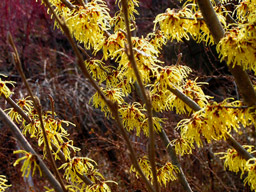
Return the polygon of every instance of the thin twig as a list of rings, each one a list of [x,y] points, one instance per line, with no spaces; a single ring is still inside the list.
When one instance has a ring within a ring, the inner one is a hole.
[[[244,99],[244,100],[248,106],[251,106],[256,104],[256,93],[253,86],[251,81],[247,73],[243,70],[242,66],[236,64],[233,68],[232,66],[234,65],[228,65],[230,71],[234,77],[239,90],[239,91]],[[198,0],[198,3],[203,16],[208,27],[214,39],[215,43],[219,43],[220,39],[224,37],[224,30],[216,14],[210,1],[211,0]]]
[[[52,118],[55,119],[55,115],[53,114],[55,113],[54,110],[55,112],[54,107],[54,102],[55,104],[53,97],[49,94],[48,93],[49,100],[50,98],[51,106],[52,114]]]
[[[127,0],[122,0],[122,9],[124,13],[126,27],[128,44],[129,46],[127,51],[126,49],[126,53],[130,61],[137,80],[139,86],[142,94],[143,100],[145,101],[147,112],[148,117],[149,135],[149,145],[150,143],[149,152],[149,158],[152,170],[153,177],[153,181],[156,192],[159,192],[159,186],[157,178],[156,166],[155,157],[155,135],[153,123],[152,110],[152,105],[150,95],[146,93],[145,87],[144,87],[139,70],[137,66],[133,51],[133,49],[131,37],[132,37],[130,29],[130,23],[128,15],[128,7]]]
[[[7,99],[2,93],[2,95],[7,102],[13,107],[16,112],[18,112],[27,123],[31,123],[32,121],[28,115],[9,97]],[[83,175],[79,174],[78,175],[80,178],[81,179],[88,185],[94,184],[93,183],[84,173]],[[62,163],[66,163],[68,161],[66,161],[64,153],[60,150],[58,153],[58,157],[59,156]],[[54,151],[57,151],[58,149],[58,147],[53,143],[51,143],[51,145]]]
[[[127,133],[126,133],[121,120],[119,116],[117,103],[114,103],[107,99],[101,89],[89,73],[84,64],[83,58],[76,44],[73,39],[67,26],[65,22],[59,18],[52,8],[48,0],[43,0],[46,5],[49,9],[51,13],[59,24],[69,41],[72,47],[77,58],[77,63],[78,65],[81,69],[84,75],[88,79],[91,84],[96,90],[109,108],[113,115],[114,116],[122,135],[124,138],[127,144],[128,150],[129,148],[130,156],[131,160],[134,166],[137,170],[148,188],[149,191],[154,192],[156,191],[154,189],[144,174],[139,165],[134,150],[128,137]]]
[[[62,3],[66,5],[70,10],[71,8],[71,10],[76,8],[77,7],[70,2],[71,1],[65,0],[61,0]]]
[[[193,192],[188,182],[180,164],[176,155],[175,151],[171,145],[170,146],[170,141],[163,128],[162,130],[159,134],[165,146],[168,153],[171,158],[172,164],[178,167],[179,168],[179,172],[177,174],[178,178],[180,182],[183,187],[183,189],[187,192]]]
[[[241,156],[247,160],[251,158],[253,158],[253,156],[240,145],[231,135],[227,134],[226,133],[225,137],[230,145],[234,148],[236,149],[236,150],[239,154]],[[195,111],[197,111],[201,110],[201,107],[190,98],[181,92],[177,89],[173,88],[169,88],[170,91],[174,94],[186,104],[192,109]]]
[[[193,18],[183,17],[179,17],[180,19],[193,20],[204,20],[204,18]]]
[[[43,134],[44,140],[46,146],[46,150],[50,159],[51,164],[53,168],[53,170],[58,181],[59,181],[62,188],[64,192],[67,192],[64,182],[58,170],[52,154],[50,148],[49,142],[47,137],[46,130],[45,131],[42,115],[42,107],[38,98],[35,98],[31,90],[24,73],[22,68],[20,59],[15,45],[12,37],[10,33],[8,33],[8,40],[13,49],[14,49],[15,53],[12,54],[16,67],[19,72],[32,100],[35,108],[36,109],[39,116],[39,118]]]
[[[22,146],[24,150],[31,153],[36,156],[37,160],[38,160],[38,164],[46,177],[56,191],[60,192],[64,192],[61,185],[60,184],[54,177],[48,168],[39,156],[34,150],[26,139],[23,135],[19,129],[10,118],[6,115],[4,111],[0,108],[0,116],[4,123],[8,125],[15,137],[21,145]]]

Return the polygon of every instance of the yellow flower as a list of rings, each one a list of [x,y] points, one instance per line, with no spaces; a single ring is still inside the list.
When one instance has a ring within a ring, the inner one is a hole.
[[[201,87],[200,88],[200,84],[205,84],[207,83],[203,83],[190,80],[187,80],[180,88],[183,93],[197,103],[200,107],[204,107],[208,102],[209,96],[205,95]],[[193,110],[175,95],[173,94],[171,94],[169,99],[168,100],[169,103],[168,104],[170,109],[173,110],[175,109],[177,114],[191,113]]]
[[[168,90],[167,89],[165,90],[160,88],[160,85],[155,85],[157,86],[151,85],[150,86],[150,91],[152,106],[155,112],[161,112],[168,109],[167,102],[166,102],[171,94],[173,94]]]
[[[230,66],[233,67],[236,65],[239,65],[245,70],[249,69],[254,71],[255,74],[256,72],[256,68],[255,64],[256,56],[254,52],[256,48],[255,37],[255,30],[253,26],[253,23],[252,25],[248,24],[240,24],[240,25],[229,30],[226,34],[220,41],[217,45],[216,49],[219,54],[221,61],[225,59],[226,60],[228,65],[232,65]]]
[[[143,38],[133,37],[132,40],[134,56],[137,66],[141,76],[141,78],[145,84],[151,81],[150,78],[154,76],[158,73],[157,68],[157,64],[162,62],[157,59],[158,52],[155,48],[147,39]],[[121,79],[127,79],[128,82],[132,84],[137,80],[134,73],[131,63],[127,55],[123,49],[118,50],[122,53],[121,56],[117,70],[119,71],[118,76]]]
[[[6,109],[3,111],[7,111],[7,116],[8,114],[11,119],[16,121],[16,123],[18,123],[22,122],[22,116],[13,108],[8,108],[10,109]]]
[[[121,30],[125,30],[126,28],[124,16],[123,14],[121,0],[116,0],[116,4],[117,3],[120,10],[116,12],[115,17],[112,19],[111,24],[114,25],[114,31],[116,32],[121,29]],[[139,1],[137,0],[129,0],[127,1],[128,7],[128,19],[133,22],[133,25],[131,25],[131,30],[134,30],[135,28],[135,19],[136,21],[134,14],[135,14],[139,15],[138,11],[134,8],[139,6]]]
[[[138,162],[140,167],[142,170],[144,174],[148,179],[152,179],[152,172],[151,168],[150,163],[147,156],[143,156],[142,158],[139,158]],[[130,169],[130,172],[134,172],[136,174],[136,178],[139,178],[140,174],[137,172],[136,168],[132,165]]]
[[[29,113],[34,109],[33,105],[33,101],[28,99],[30,98],[28,95],[28,97],[21,99],[19,99],[19,101],[17,103],[18,106],[22,109]]]
[[[189,67],[180,65],[173,65],[171,66],[159,67],[160,71],[157,75],[157,78],[155,82],[154,83],[154,87],[157,85],[159,85],[159,89],[164,90],[168,88],[168,87],[172,87],[172,85],[180,85],[182,82],[188,75],[192,70]]]
[[[66,180],[70,180],[72,182],[77,182],[77,180],[80,180],[76,173],[78,173],[82,175],[87,173],[90,169],[94,169],[94,165],[97,165],[95,161],[89,158],[85,157],[74,157],[68,162],[63,164],[58,168],[61,169],[65,169],[65,171],[64,176]]]
[[[157,170],[157,175],[158,181],[162,186],[164,183],[165,188],[168,182],[173,181],[177,179],[177,173],[181,172],[180,171],[177,166],[176,166],[169,162],[168,161],[165,165],[158,169]]]
[[[253,158],[249,159],[246,163],[246,168],[245,168],[248,173],[247,177],[244,180],[244,184],[248,183],[248,186],[249,184],[252,191],[254,190],[255,192],[256,188],[256,158]]]
[[[140,132],[140,128],[142,123],[146,116],[145,115],[143,112],[147,111],[142,107],[140,103],[135,102],[131,104],[124,104],[119,108],[119,112],[121,117],[123,121],[124,126],[128,131],[132,131],[134,128],[137,129],[137,134],[135,135],[139,136]]]
[[[104,66],[104,63],[102,61],[98,60],[88,60],[90,61],[85,61],[85,65],[86,65],[88,70],[91,74],[94,79],[99,81],[99,85],[100,84],[104,81],[105,81],[108,75],[111,71],[111,67],[107,66]]]
[[[87,186],[85,190],[87,192],[111,192],[111,190],[109,186],[108,187],[107,183],[113,183],[117,185],[117,183],[113,181],[101,181],[101,182],[90,185]]]
[[[19,100],[17,103],[17,105],[26,113],[24,114],[30,115],[34,110],[33,103],[32,101],[28,99],[30,97],[25,97],[27,98],[20,99]],[[5,110],[12,120],[14,120],[18,123],[22,122],[23,119],[21,115],[13,108],[10,108]],[[23,123],[25,126],[24,122]]]
[[[109,21],[110,23],[111,18],[108,12],[108,8],[104,0],[93,0],[82,6],[78,6],[72,10],[70,10],[60,1],[52,1],[50,2],[56,6],[55,10],[58,15],[65,19],[66,23],[70,30],[72,35],[81,43],[83,43],[86,49],[90,49],[90,47],[94,47],[94,54],[101,49],[104,41],[105,36],[104,35],[106,29],[107,31],[110,27]],[[58,25],[55,21],[55,25],[59,26]]]
[[[239,173],[237,172],[241,171],[241,179],[246,169],[246,160],[238,154],[238,153],[235,149],[231,149],[229,148],[226,152],[214,153],[217,155],[221,155],[223,156],[219,158],[222,159],[224,159],[224,169],[227,170],[232,171],[236,173]],[[253,146],[244,145],[243,147],[250,153],[251,153],[255,152],[253,150],[252,152]]]
[[[126,38],[124,33],[119,31],[115,33],[110,35],[105,41],[103,47],[103,57],[106,61],[109,58],[113,59],[116,58],[118,59],[121,55],[121,52],[117,50],[123,49],[125,44],[125,38]]]
[[[6,176],[2,175],[0,175],[0,192],[4,192],[7,188],[11,187],[13,185],[9,185],[5,183],[8,182],[8,179],[7,181]]]
[[[40,167],[37,163],[37,157],[31,153],[29,152],[24,151],[26,150],[17,150],[13,152],[14,154],[21,153],[25,155],[25,156],[22,157],[15,161],[14,166],[15,166],[20,163],[19,162],[24,160],[21,170],[22,172],[22,176],[24,176],[28,177],[32,168],[32,162],[33,164],[33,169],[32,176],[33,176],[36,170],[37,167],[38,169],[41,177],[42,175],[41,169]]]
[[[161,132],[162,128],[161,123],[163,123],[163,120],[157,117],[152,117],[153,122],[153,126],[156,133],[157,133]],[[141,125],[141,129],[142,129],[145,136],[149,137],[149,131],[148,118],[145,118],[142,123]],[[139,133],[140,131],[140,127],[137,127],[137,134],[139,129]],[[137,135],[139,135],[138,133]]]
[[[193,142],[194,142],[193,139],[191,144],[191,140],[190,140],[185,137],[183,140],[183,138],[179,138],[175,139],[170,142],[170,145],[174,146],[176,154],[183,156],[185,154],[192,154],[192,149],[194,149]]]
[[[71,159],[71,155],[70,148],[72,149],[75,154],[76,151],[80,151],[80,148],[73,146],[73,142],[74,141],[70,140],[69,141],[62,143],[58,149],[54,154],[55,156],[55,161],[58,157],[58,153],[61,151],[62,151],[64,155],[66,160],[70,160]]]
[[[123,103],[124,101],[123,97],[125,96],[121,89],[119,88],[115,88],[109,89],[111,88],[105,89],[102,88],[102,92],[104,93],[107,98],[108,99],[119,104]],[[94,107],[97,108],[101,107],[101,112],[102,110],[105,114],[105,116],[108,116],[110,113],[110,111],[104,100],[101,97],[97,91],[92,97],[89,102],[92,102]]]
[[[176,174],[180,171],[179,170],[178,167],[169,162],[168,161],[165,165],[159,168],[156,168],[158,182],[162,185],[163,183],[166,187],[166,184],[170,181],[176,180],[177,178]],[[143,172],[148,179],[152,182],[153,182],[152,179],[153,177],[150,163],[146,155],[141,158],[139,158],[138,162]],[[130,169],[130,172],[134,172],[137,178],[140,176],[136,169],[135,169],[133,165],[132,165]]]
[[[12,85],[14,88],[14,83],[16,82],[12,81],[3,81],[0,77],[0,96],[3,94],[7,99],[13,92],[8,88],[7,84],[10,85]],[[6,77],[8,77],[2,74],[0,74],[0,76]]]
[[[161,52],[159,51],[163,48],[161,47],[167,43],[167,40],[162,31],[158,30],[154,31],[153,33],[149,33],[147,36],[147,38],[149,41],[155,48],[158,52],[159,53]]]
[[[40,127],[40,123],[39,120],[35,120],[33,119],[30,123],[24,126],[23,127],[22,133],[26,136],[27,131],[29,133],[31,138],[34,137],[36,137],[36,133],[37,134]]]
[[[191,12],[189,9],[185,8],[179,11],[177,11],[173,9],[168,8],[165,13],[160,14],[156,16],[154,23],[155,23],[154,29],[156,28],[156,24],[158,23],[162,32],[164,33],[167,38],[173,40],[182,41],[182,38],[189,40],[189,37],[186,30],[187,22],[191,22],[188,20],[184,19],[180,19],[180,17],[186,17],[190,18],[191,16]]]

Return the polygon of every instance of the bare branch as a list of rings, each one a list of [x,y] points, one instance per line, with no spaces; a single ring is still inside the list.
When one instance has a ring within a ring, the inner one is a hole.
[[[19,129],[10,118],[6,115],[4,111],[0,108],[0,117],[3,121],[11,130],[15,137],[23,148],[26,151],[31,153],[37,157],[38,163],[42,171],[46,177],[52,185],[55,190],[59,192],[64,192],[60,184],[54,177],[50,171],[41,158],[40,158],[23,135]]]
[[[128,7],[127,0],[122,0],[122,9],[124,13],[126,27],[127,33],[127,38],[129,47],[126,53],[132,65],[133,70],[135,74],[136,78],[142,94],[143,100],[145,101],[147,112],[148,117],[149,133],[149,145],[150,143],[149,152],[149,158],[152,170],[153,176],[153,181],[156,192],[159,192],[159,186],[157,178],[156,168],[155,155],[155,135],[153,123],[151,98],[149,94],[147,95],[145,88],[142,81],[141,76],[136,63],[133,51],[132,42],[131,37],[132,37],[130,29],[130,22],[128,16]]]

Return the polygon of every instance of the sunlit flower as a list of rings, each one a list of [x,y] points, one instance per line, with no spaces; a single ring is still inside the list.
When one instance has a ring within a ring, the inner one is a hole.
[[[21,170],[22,172],[22,176],[24,176],[28,177],[32,168],[32,163],[33,165],[33,169],[32,176],[33,176],[37,168],[39,171],[41,177],[42,175],[41,169],[37,162],[37,157],[31,153],[24,150],[17,150],[12,153],[16,154],[21,153],[25,155],[25,156],[22,157],[15,161],[14,166],[16,166],[20,162],[24,160]]]
[[[254,35],[252,37],[251,34],[255,34],[256,34],[255,28],[254,26],[255,24],[250,25],[252,24],[246,25],[240,25],[229,30],[227,32],[217,45],[216,49],[219,54],[221,61],[225,59],[228,65],[232,67],[236,66],[234,65],[239,65],[245,70],[249,69],[254,71],[255,74],[256,72],[256,67],[255,63],[256,57],[255,50],[256,46],[255,39]]]
[[[105,41],[103,47],[103,57],[106,61],[109,58],[114,59],[120,57],[121,52],[117,50],[123,49],[125,44],[125,38],[126,38],[124,33],[120,31],[119,31],[115,33],[110,35]]]
[[[186,136],[183,140],[183,138],[178,138],[171,141],[170,144],[171,146],[175,146],[174,147],[176,154],[183,156],[185,154],[190,154],[192,153],[192,149],[194,149],[193,143],[190,142],[194,140],[192,140],[186,139]]]
[[[226,151],[228,152],[220,152],[215,154],[217,155],[221,155],[223,156],[219,158],[222,159],[224,159],[224,169],[227,170],[232,171],[236,173],[239,173],[237,172],[241,171],[241,179],[246,170],[246,160],[242,157],[239,154],[235,149],[230,149],[230,148]],[[245,148],[249,153],[253,153],[256,151],[253,151],[253,146],[244,145],[243,148]]]
[[[182,17],[186,17],[190,18],[191,16],[191,12],[189,9],[185,8],[179,11],[177,11],[173,9],[168,8],[165,13],[160,14],[156,16],[154,23],[155,23],[155,27],[153,28],[156,28],[156,24],[158,23],[162,32],[164,33],[167,38],[173,40],[182,41],[182,38],[189,40],[189,37],[187,32],[186,29],[187,22],[190,22],[187,20],[179,18]]]
[[[162,185],[166,186],[167,183],[171,181],[173,181],[177,179],[177,175],[180,171],[177,166],[176,166],[169,162],[168,161],[165,165],[158,169],[157,170],[157,176],[158,182]]]
[[[155,132],[157,133],[161,132],[162,128],[161,123],[163,123],[163,120],[160,118],[156,117],[152,117],[153,123],[153,127]],[[148,118],[145,118],[142,123],[141,126],[141,128],[145,136],[149,137],[149,129]],[[139,134],[140,132],[140,127],[137,127],[137,134],[139,130]]]
[[[148,179],[152,179],[152,172],[150,163],[147,156],[143,156],[143,157],[138,159],[138,161],[139,165],[142,170],[144,174]],[[135,174],[138,179],[140,176],[140,175],[137,171],[137,169],[132,165],[130,169],[130,172],[136,173]]]
[[[180,85],[181,83],[188,75],[192,70],[189,67],[180,65],[173,65],[171,66],[159,67],[160,71],[157,75],[157,78],[154,83],[154,87],[159,85],[159,89],[164,90],[168,88],[168,87],[172,87],[174,85]]]
[[[7,188],[11,187],[12,185],[5,184],[9,181],[5,178],[7,177],[3,175],[0,175],[0,192],[4,192]]]
[[[147,36],[147,38],[149,41],[155,48],[158,52],[161,52],[159,51],[163,48],[161,47],[167,43],[167,40],[163,33],[164,32],[159,31],[161,30],[156,30],[155,32],[151,33],[150,32]]]
[[[55,9],[59,15],[65,19],[66,23],[70,30],[72,35],[76,38],[79,42],[84,44],[85,48],[90,49],[90,47],[95,48],[94,53],[101,49],[105,38],[105,30],[108,30],[110,27],[109,21],[111,20],[106,3],[102,0],[93,0],[82,6],[77,6],[77,8],[70,10],[61,3],[51,2],[59,9]]]
[[[134,128],[137,129],[137,136],[139,136],[140,132],[140,128],[142,123],[145,118],[146,117],[144,113],[146,110],[142,107],[140,103],[135,102],[131,104],[124,104],[120,107],[119,111],[120,115],[122,118],[124,126],[128,131],[132,131]]]
[[[177,174],[179,171],[178,167],[169,162],[167,162],[164,166],[160,167],[161,168],[156,167],[157,177],[158,182],[162,185],[166,185],[168,182],[173,181],[177,179]],[[153,178],[150,162],[146,156],[141,157],[143,158],[139,158],[138,162],[140,167],[142,170],[145,176],[152,182]],[[132,165],[129,171],[135,173],[136,177],[139,178],[140,176],[140,175],[137,171],[133,165]]]
[[[181,86],[180,91],[182,92],[187,96],[191,98],[194,101],[201,107],[204,107],[208,102],[209,96],[205,95],[201,87],[200,86],[201,84],[205,84],[207,83],[203,83],[190,80],[188,80]],[[186,104],[174,94],[171,94],[169,99],[168,100],[170,109],[173,110],[175,109],[177,114],[191,113],[193,110]]]
[[[92,76],[94,79],[99,81],[99,85],[100,84],[104,81],[105,81],[108,75],[111,71],[111,67],[107,66],[105,66],[105,65],[102,61],[98,60],[88,60],[90,61],[85,61],[85,64],[89,72]]]
[[[12,81],[3,81],[0,77],[0,96],[3,94],[7,99],[13,92],[9,89],[7,85],[10,85],[14,87],[14,83],[16,82]],[[0,76],[6,77],[8,77],[2,74],[0,74]]]
[[[103,89],[102,87],[102,92],[104,93],[107,98],[113,102],[117,102],[118,104],[122,104],[124,101],[123,96],[124,98],[124,95],[121,90],[122,89],[117,88],[109,89]],[[104,112],[107,117],[110,112],[110,111],[107,105],[97,91],[92,97],[90,100],[90,102],[92,102],[94,107],[97,108],[99,108],[100,107],[103,112]]]
[[[55,155],[55,159],[57,159],[58,155],[59,152],[62,151],[64,155],[66,160],[70,160],[71,158],[71,153],[70,149],[72,149],[73,152],[80,151],[80,148],[73,146],[73,142],[74,141],[70,140],[67,142],[61,143],[59,148],[58,149],[54,154]]]
[[[85,157],[74,157],[68,162],[63,164],[58,168],[60,169],[64,169],[65,171],[64,176],[66,180],[70,180],[72,182],[76,182],[76,181],[78,178],[77,173],[81,174],[82,175],[87,173],[90,169],[94,169],[94,165],[97,165],[95,161],[89,158]]]
[[[256,188],[256,158],[252,158],[247,161],[245,166],[247,167],[245,168],[248,173],[247,177],[244,180],[244,184],[248,183],[249,187],[250,185],[251,190],[254,190],[255,192]]]
[[[101,181],[101,182],[90,185],[89,184],[86,188],[86,192],[111,192],[111,190],[109,186],[108,187],[107,183],[113,183],[117,185],[117,183],[113,181]]]
[[[112,25],[114,25],[114,31],[116,32],[121,29],[124,30],[126,29],[125,21],[122,9],[122,5],[121,0],[116,0],[117,5],[118,3],[119,11],[117,11],[111,22]],[[129,21],[132,21],[133,23],[133,25],[131,25],[131,30],[134,30],[135,28],[135,19],[136,21],[134,14],[139,15],[138,11],[135,8],[139,6],[139,1],[137,0],[127,0],[127,5],[128,17]]]

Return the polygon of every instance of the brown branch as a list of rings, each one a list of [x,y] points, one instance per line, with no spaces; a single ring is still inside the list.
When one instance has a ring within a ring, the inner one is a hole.
[[[37,157],[38,163],[41,169],[44,174],[55,190],[59,192],[63,192],[63,190],[59,182],[57,181],[49,170],[48,168],[39,156],[34,150],[26,139],[23,135],[19,129],[10,118],[6,115],[4,111],[0,108],[0,117],[7,126],[8,124],[8,126],[24,150],[31,153]]]
[[[231,135],[227,134],[225,136],[227,140],[227,141],[232,147],[236,149],[236,150],[239,154],[240,155],[247,160],[251,158],[253,158],[253,156],[240,145]],[[190,98],[181,92],[177,89],[169,88],[170,91],[174,94],[186,104],[192,109],[195,111],[197,111],[201,110],[201,107],[197,104]]]
[[[16,111],[21,115],[23,119],[25,119],[27,123],[31,123],[31,119],[30,118],[10,97],[6,98],[2,93],[2,95],[4,98],[14,109]],[[83,175],[79,174],[78,175],[80,178],[81,179],[88,185],[94,184],[93,183],[84,173]],[[64,153],[60,150],[58,153],[58,157],[59,156],[62,163],[66,163],[68,161],[66,161]],[[57,146],[53,143],[51,143],[51,145],[54,151],[57,151],[58,150]]]
[[[247,73],[243,70],[241,66],[235,65],[237,66],[232,67],[232,65],[228,65],[230,71],[234,77],[239,90],[244,100],[248,106],[251,106],[256,104],[256,93],[254,89],[250,79]],[[215,43],[219,43],[220,39],[224,37],[224,30],[216,14],[210,1],[211,0],[198,0],[198,3],[203,16],[208,27],[211,33],[214,38]]]
[[[88,79],[91,84],[96,90],[109,108],[113,115],[118,125],[118,127],[127,144],[128,150],[129,148],[130,156],[131,160],[134,166],[137,170],[141,176],[143,180],[147,186],[149,191],[154,192],[156,191],[154,189],[142,171],[138,163],[134,150],[128,137],[127,133],[126,133],[121,120],[118,113],[118,108],[117,103],[114,103],[107,99],[101,89],[89,73],[87,69],[84,64],[83,58],[76,44],[73,39],[67,26],[65,22],[58,17],[52,8],[48,0],[43,0],[46,5],[49,9],[50,11],[53,15],[55,19],[59,24],[69,41],[72,47],[77,58],[77,63],[80,68],[82,71],[84,76]]]
[[[126,27],[127,33],[128,46],[129,46],[127,51],[126,49],[126,53],[130,61],[137,80],[139,86],[141,91],[143,100],[145,101],[147,112],[148,117],[149,133],[149,143],[150,147],[149,148],[149,158],[152,170],[154,187],[156,191],[157,192],[159,192],[159,186],[157,178],[156,166],[155,155],[155,135],[153,123],[152,110],[152,106],[150,96],[149,94],[147,95],[145,88],[143,84],[139,70],[137,66],[133,51],[133,49],[131,37],[132,37],[130,29],[130,23],[128,15],[128,7],[127,0],[122,0],[122,9],[124,13]]]
[[[170,141],[163,128],[161,132],[159,132],[159,136],[160,135],[162,142],[163,140],[164,146],[165,146],[168,153],[171,158],[172,164],[178,167],[179,171],[179,173],[177,173],[178,178],[180,182],[183,187],[183,189],[187,192],[193,192],[187,180],[185,175],[179,162],[176,154],[174,149],[173,148],[170,144]]]
[[[52,154],[50,148],[49,142],[47,137],[46,130],[45,131],[42,115],[42,107],[38,98],[35,98],[26,79],[25,75],[22,68],[20,59],[15,45],[12,37],[10,33],[8,33],[8,41],[14,50],[16,52],[12,54],[16,67],[18,71],[21,76],[24,83],[26,87],[33,102],[34,106],[38,113],[41,126],[43,134],[44,142],[46,146],[46,150],[50,159],[51,164],[53,168],[53,170],[58,181],[59,181],[62,188],[64,192],[67,192],[64,182],[58,170]]]
[[[70,10],[71,8],[71,10],[76,8],[77,7],[70,2],[71,1],[65,0],[61,0],[62,3],[66,5]]]

